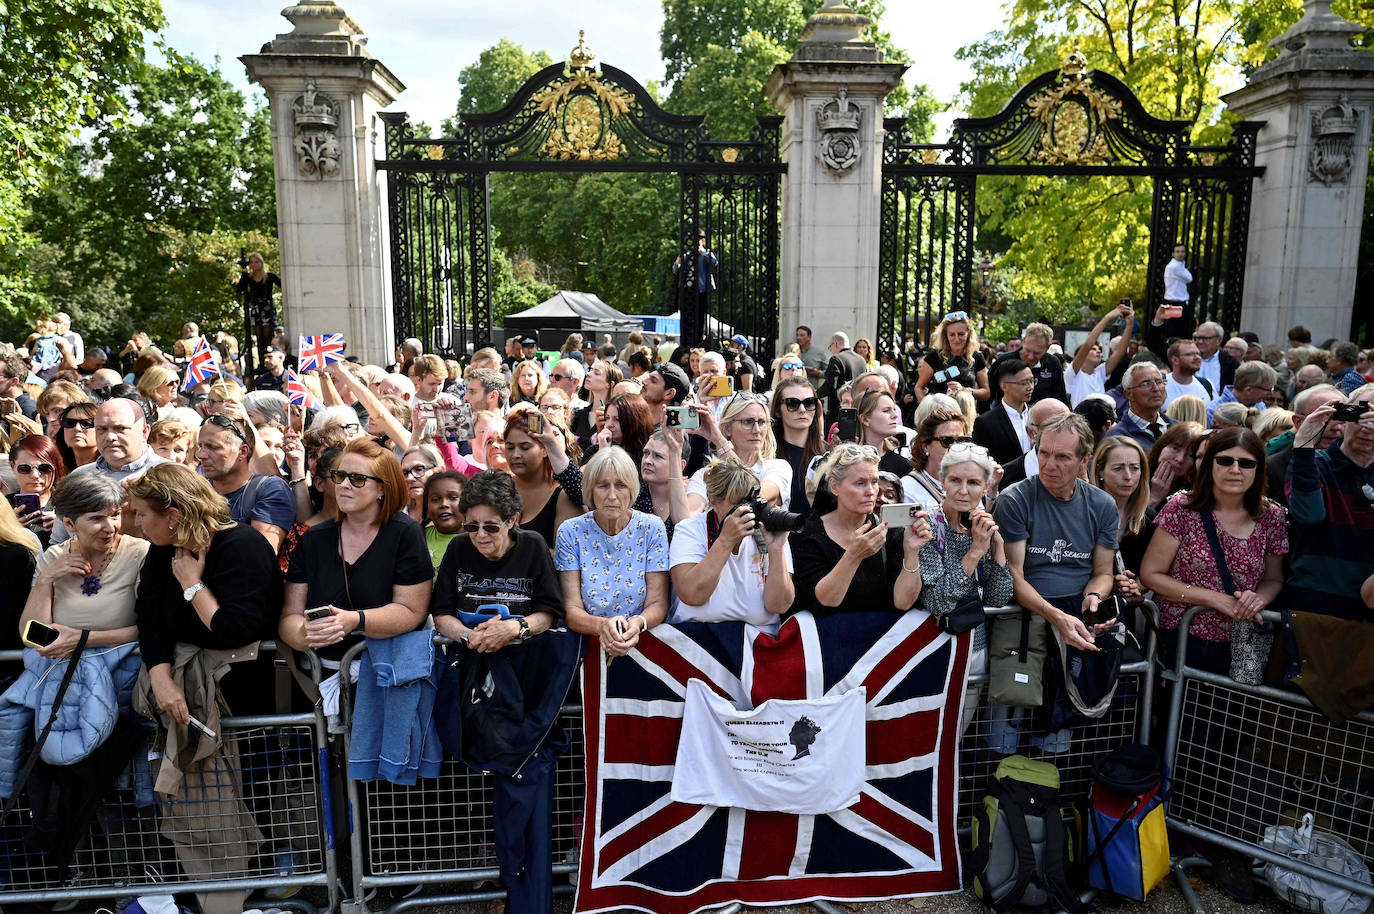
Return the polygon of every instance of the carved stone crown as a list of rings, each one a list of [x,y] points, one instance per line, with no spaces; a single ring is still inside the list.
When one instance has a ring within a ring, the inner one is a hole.
[[[863,110],[849,102],[847,88],[841,87],[835,97],[822,106],[818,113],[818,123],[821,131],[844,130],[858,130],[861,126]]]
[[[338,105],[327,97],[320,94],[314,79],[308,81],[304,93],[298,97],[293,105],[293,115],[295,124],[299,127],[303,126],[336,128],[339,122]]]
[[[1313,132],[1315,136],[1321,137],[1355,135],[1358,130],[1358,114],[1348,103],[1348,99],[1343,97],[1335,104],[1313,116]]]

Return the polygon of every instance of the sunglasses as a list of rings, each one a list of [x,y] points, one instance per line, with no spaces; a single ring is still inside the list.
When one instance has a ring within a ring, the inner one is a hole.
[[[80,428],[88,430],[93,429],[95,425],[95,418],[83,418],[69,417],[62,420],[62,427],[65,429],[73,429]]]
[[[235,421],[225,415],[215,414],[206,418],[202,423],[201,428],[203,428],[207,425],[211,425],[231,431],[243,444],[249,445],[248,439]]]
[[[786,361],[781,363],[780,367],[784,370],[801,370],[803,367],[802,363],[793,361]]]
[[[342,484],[346,479],[350,486],[356,489],[361,489],[370,481],[375,481],[380,485],[384,485],[384,480],[376,476],[362,473],[352,473],[337,469],[331,469],[327,474],[329,479],[337,485]]]
[[[555,382],[559,382],[570,377],[564,375],[560,373],[555,372],[550,375],[550,379]]]
[[[415,465],[408,469],[403,471],[404,475],[412,479],[421,479],[429,472],[436,469],[436,465]]]
[[[957,444],[964,444],[973,442],[974,439],[968,436],[937,436],[930,440],[938,443],[946,449],[950,449]]]
[[[499,534],[504,528],[507,522],[500,522],[489,521],[480,523],[474,522],[467,522],[462,525],[461,529],[468,534],[475,534],[480,531],[490,536],[494,536]]]
[[[961,320],[966,321],[968,320],[968,315],[966,311],[958,311],[950,312],[945,315],[944,319],[948,321],[957,321]]]
[[[53,465],[48,463],[36,464],[23,463],[15,466],[16,474],[25,475],[38,474],[44,476],[52,475],[55,469]]]
[[[787,397],[783,399],[783,406],[787,411],[795,413],[803,410],[810,411],[816,409],[820,403],[817,397],[809,397],[804,399],[792,397]]]
[[[835,450],[843,452],[846,456],[853,457],[868,457],[876,460],[879,456],[877,448],[871,445],[862,445],[851,442],[846,442],[837,446]]]
[[[1258,464],[1257,459],[1242,457],[1238,458],[1227,455],[1219,455],[1214,458],[1216,465],[1227,468],[1238,464],[1241,469],[1246,470],[1252,470],[1256,468]]]
[[[768,426],[768,420],[764,418],[754,418],[752,419],[738,419],[732,420],[731,424],[737,424],[748,428],[759,429]]]

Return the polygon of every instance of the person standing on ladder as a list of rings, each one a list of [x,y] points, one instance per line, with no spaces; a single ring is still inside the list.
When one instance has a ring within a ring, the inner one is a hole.
[[[704,319],[708,313],[709,295],[717,289],[713,271],[718,263],[718,258],[708,249],[705,231],[699,231],[696,255],[696,266],[695,277],[698,313],[702,319],[701,330],[705,331]],[[680,255],[674,260],[673,271],[675,275],[679,273],[683,263],[684,255]]]

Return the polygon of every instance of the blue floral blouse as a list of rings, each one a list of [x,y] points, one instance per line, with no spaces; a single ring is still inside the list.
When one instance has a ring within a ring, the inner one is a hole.
[[[591,512],[565,522],[558,529],[555,553],[555,567],[559,572],[577,570],[581,573],[581,594],[585,609],[590,615],[607,618],[619,615],[627,617],[642,614],[647,597],[647,572],[668,572],[668,542],[664,524],[658,517],[633,510],[629,524],[616,536],[609,536],[598,526]]]

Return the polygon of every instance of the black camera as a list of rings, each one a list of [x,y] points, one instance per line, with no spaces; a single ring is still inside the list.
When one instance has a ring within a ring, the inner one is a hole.
[[[1357,403],[1340,403],[1334,406],[1331,421],[1347,422],[1352,421],[1359,421],[1364,414],[1370,410],[1370,404],[1367,400]]]
[[[770,505],[760,497],[760,488],[756,485],[747,497],[736,506],[735,510],[746,509],[752,513],[757,524],[768,532],[797,531],[802,529],[806,520],[805,515],[790,512],[783,508]]]

